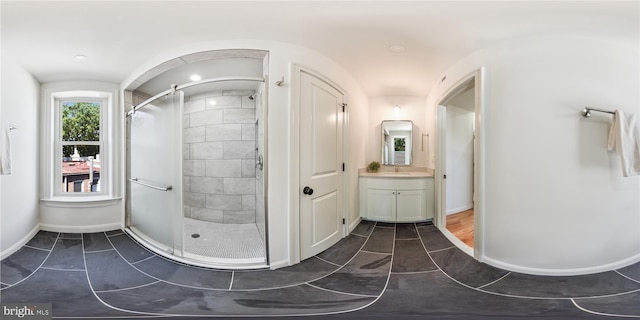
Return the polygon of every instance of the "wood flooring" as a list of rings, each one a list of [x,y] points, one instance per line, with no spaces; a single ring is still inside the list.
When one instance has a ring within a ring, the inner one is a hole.
[[[447,216],[446,221],[446,228],[454,235],[463,242],[472,248],[474,247],[474,212],[473,208],[468,210],[453,214]]]

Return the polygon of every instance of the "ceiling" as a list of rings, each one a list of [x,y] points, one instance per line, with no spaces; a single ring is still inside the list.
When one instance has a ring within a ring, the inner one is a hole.
[[[64,80],[95,80],[119,83],[147,61],[163,52],[193,43],[221,39],[256,39],[289,42],[313,49],[331,58],[352,74],[368,96],[388,96],[393,95],[426,96],[432,86],[448,67],[465,56],[479,49],[522,37],[561,34],[607,38],[638,43],[640,7],[639,1],[614,2],[504,1],[495,2],[427,1],[283,1],[227,1],[135,1],[72,1],[66,2],[0,1],[1,15],[1,57],[19,62],[42,83]],[[388,47],[399,44],[407,47],[404,53],[391,52]],[[82,63],[71,59],[78,54],[84,54],[89,58]]]

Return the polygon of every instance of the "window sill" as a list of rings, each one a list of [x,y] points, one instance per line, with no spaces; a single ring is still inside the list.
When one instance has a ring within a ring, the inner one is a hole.
[[[45,206],[52,207],[96,207],[111,206],[119,203],[123,199],[120,197],[102,196],[98,196],[66,197],[62,196],[46,199],[41,199],[41,201]]]

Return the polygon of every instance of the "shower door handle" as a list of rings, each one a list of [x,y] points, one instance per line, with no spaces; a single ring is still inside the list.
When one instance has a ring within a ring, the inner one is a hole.
[[[257,157],[256,164],[257,165],[255,165],[257,169],[262,170],[263,170],[263,157],[264,156],[260,155]]]
[[[158,186],[148,183],[143,182],[141,179],[135,178],[130,178],[129,181],[143,186],[162,191],[168,191],[172,190],[173,187],[170,185]]]
[[[307,195],[312,195],[314,190],[311,188],[307,186],[305,186],[303,190],[303,193]]]

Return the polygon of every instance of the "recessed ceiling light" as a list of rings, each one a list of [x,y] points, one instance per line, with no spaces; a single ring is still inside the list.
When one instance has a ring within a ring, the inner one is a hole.
[[[190,76],[190,80],[194,81],[198,81],[202,79],[201,76],[195,74]]]
[[[389,48],[390,51],[393,52],[397,53],[401,53],[405,51],[406,51],[406,47],[402,45],[391,45]]]
[[[84,61],[88,59],[89,58],[85,55],[80,54],[75,56],[74,57],[73,59],[77,61]]]

